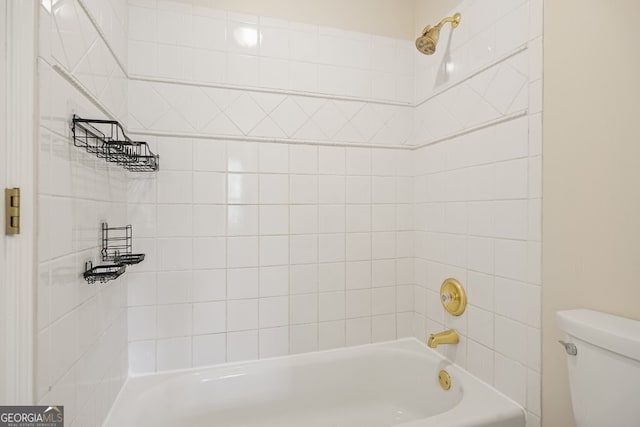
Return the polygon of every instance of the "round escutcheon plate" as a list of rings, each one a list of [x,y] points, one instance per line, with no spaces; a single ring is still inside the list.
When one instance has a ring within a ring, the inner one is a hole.
[[[443,283],[440,290],[440,296],[442,305],[447,312],[455,316],[460,316],[465,311],[467,303],[467,298],[466,293],[460,282],[453,278],[448,278]]]

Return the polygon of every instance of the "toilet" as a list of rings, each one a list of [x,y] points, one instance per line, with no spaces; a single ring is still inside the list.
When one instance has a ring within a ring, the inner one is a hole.
[[[559,342],[565,347],[567,353],[568,373],[573,411],[577,427],[636,427],[640,426],[640,321],[633,320],[587,309],[578,309],[557,312],[558,327],[565,333],[564,341]]]

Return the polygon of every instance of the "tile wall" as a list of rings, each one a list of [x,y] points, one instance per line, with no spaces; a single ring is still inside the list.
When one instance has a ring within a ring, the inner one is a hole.
[[[412,178],[403,167],[407,151],[286,144],[217,141],[204,139],[157,138],[158,149],[167,158],[156,182],[131,180],[130,198],[143,203],[129,203],[129,219],[145,238],[138,240],[150,258],[129,277],[129,320],[130,362],[133,373],[151,372],[231,361],[261,358],[394,339],[399,335],[410,335],[413,305],[412,268]],[[145,199],[135,196],[139,192],[150,196]]]
[[[453,327],[462,335],[460,345],[440,351],[526,408],[528,426],[540,426],[541,194],[541,153],[542,1],[503,2],[502,7],[494,9],[469,1],[460,5],[463,21],[450,37],[451,51],[437,53],[431,62],[422,57],[416,61],[416,75],[426,75],[425,80],[416,78],[417,98],[414,144],[430,144],[415,150],[415,256],[416,274],[414,330],[418,338]],[[469,308],[460,318],[454,318],[443,311],[438,298],[439,287],[446,277],[457,277],[469,292]]]
[[[185,3],[144,0],[129,1],[43,0],[40,19],[40,199],[38,311],[38,400],[62,400],[74,425],[100,425],[128,370],[134,374],[317,350],[430,333],[454,326],[462,335],[462,343],[447,355],[527,408],[529,426],[539,425],[539,369],[541,85],[541,0],[498,1],[489,9],[470,1],[462,2],[463,23],[452,34],[445,27],[436,56],[420,56],[411,42],[195,7]],[[73,114],[117,118],[161,153],[161,171],[156,175],[127,175],[75,150],[69,140],[68,119]],[[147,260],[110,285],[89,287],[79,276],[85,260],[98,256],[99,222],[103,220],[134,224],[135,251],[147,253]],[[436,294],[442,279],[457,276],[469,290],[470,308],[460,319],[444,316]]]
[[[402,147],[413,130],[413,48],[411,42],[164,2],[134,2],[130,9],[130,128],[152,142],[161,154],[162,171],[155,177],[134,177],[130,180],[129,217],[149,258],[129,279],[129,330],[131,371],[136,374],[232,361],[261,358],[387,340],[411,334],[413,314],[413,237],[411,157]]]
[[[36,364],[37,400],[39,404],[64,404],[67,426],[100,426],[128,374],[127,342],[126,277],[105,285],[89,285],[81,278],[86,260],[97,261],[100,251],[100,222],[104,220],[114,224],[125,224],[127,220],[127,180],[124,172],[75,148],[70,137],[70,119],[74,113],[85,117],[126,119],[127,99],[126,75],[122,65],[126,63],[126,1],[84,2],[72,0],[51,1],[42,0],[39,13],[40,35],[38,64],[39,124],[38,230],[37,347]]]

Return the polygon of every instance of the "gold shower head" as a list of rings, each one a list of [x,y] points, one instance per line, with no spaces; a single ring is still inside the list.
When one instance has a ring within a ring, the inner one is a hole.
[[[461,13],[457,13],[450,17],[445,18],[434,27],[430,25],[424,28],[421,36],[416,39],[415,45],[420,52],[427,55],[431,55],[435,52],[441,27],[446,23],[450,22],[452,27],[455,28],[459,25],[461,18]]]

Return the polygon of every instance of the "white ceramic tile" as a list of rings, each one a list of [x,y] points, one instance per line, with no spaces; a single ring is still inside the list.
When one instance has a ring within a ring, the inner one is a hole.
[[[242,331],[240,332],[231,332],[227,334],[227,361],[230,362],[256,359],[258,356],[258,331]]]
[[[345,265],[342,261],[337,263],[330,263],[320,264],[318,268],[318,288],[320,292],[340,291],[345,289]]]
[[[303,295],[292,295],[290,298],[290,320],[292,325],[313,323],[318,321],[318,294],[305,294]]]
[[[191,238],[170,238],[166,239],[157,239],[158,261],[159,270],[165,271],[178,270],[187,270],[193,268],[193,242]]]
[[[494,372],[494,354],[492,350],[472,340],[467,340],[467,367],[470,372],[489,384],[493,384]]]
[[[371,331],[372,335],[371,338],[372,342],[379,342],[390,341],[395,340],[397,336],[396,327],[396,316],[391,314],[384,315],[376,316],[372,317],[371,322]]]
[[[469,338],[470,338],[492,349],[494,345],[494,315],[490,312],[470,306],[468,309],[468,328]]]
[[[372,262],[372,287],[396,286],[396,264],[395,260],[376,260]]]
[[[191,301],[193,274],[189,271],[181,271],[179,272],[162,272],[157,274],[157,300],[158,304],[186,303]]]
[[[231,172],[258,172],[258,144],[251,142],[231,142],[227,144],[227,170]]]
[[[193,304],[193,332],[195,335],[220,333],[226,331],[226,307],[224,302],[208,302],[206,303],[197,303]]]
[[[166,305],[158,306],[157,311],[157,338],[165,338],[183,336],[187,336],[191,334],[192,328],[192,308],[191,304],[174,304],[170,305]]]
[[[413,286],[402,285],[404,286],[398,286],[396,293],[396,310],[399,312],[413,311],[413,303],[414,299]]]
[[[289,298],[285,296],[280,297],[264,298],[259,299],[259,324],[260,328],[269,328],[283,326],[287,326],[289,321]]]
[[[527,246],[526,242],[505,240],[495,240],[495,274],[504,277],[523,281],[527,281]]]
[[[346,264],[346,289],[362,289],[371,287],[371,261],[353,261]]]
[[[259,146],[259,171],[262,173],[289,173],[289,166],[288,145],[284,144],[266,143],[261,143]]]
[[[237,269],[227,269],[227,291],[228,299],[238,299],[257,298],[259,293],[259,268],[241,268]]]
[[[309,324],[307,325],[298,325],[290,327],[290,351],[292,354],[317,351],[318,347],[318,326],[315,324]]]
[[[259,220],[258,222],[259,210],[258,206],[252,205],[246,206],[227,206],[227,234],[230,236],[249,236],[258,234]]]
[[[319,350],[325,350],[342,347],[345,345],[345,323],[344,319],[339,321],[323,322],[318,325]]]
[[[319,320],[320,322],[336,320],[341,320],[345,318],[345,292],[333,292],[331,293],[320,293],[318,302],[319,306]]]
[[[372,251],[372,238],[370,233],[348,233],[346,236],[346,259],[349,261],[360,261],[370,259]],[[347,278],[349,282],[349,268],[347,271]]]
[[[226,272],[222,268],[217,270],[204,270],[194,271],[193,276],[193,289],[192,293],[194,302],[201,302],[223,300],[226,298]]]
[[[261,329],[259,332],[259,354],[260,358],[267,358],[287,355],[289,352],[289,327],[277,327],[275,328]]]
[[[318,202],[318,177],[311,175],[290,175],[290,202],[293,204],[313,204]]]
[[[396,291],[395,287],[384,287],[372,289],[372,315],[377,315],[390,314],[395,313],[396,303]]]
[[[290,264],[304,264],[317,262],[318,256],[318,240],[317,235],[299,235],[295,236],[290,236]]]
[[[321,233],[330,233],[345,232],[345,210],[344,205],[321,205],[318,209],[318,231]]]
[[[345,260],[345,235],[341,233],[334,234],[322,234],[318,236],[318,261],[322,263],[331,262],[339,262]]]
[[[526,405],[527,377],[527,371],[525,367],[510,359],[496,352],[494,362],[495,369],[494,378],[494,386],[500,391],[509,396],[522,406]]]
[[[353,318],[367,316],[371,316],[371,290],[367,289],[360,290],[348,290],[346,293],[346,318]]]
[[[319,176],[318,181],[319,179],[318,202],[321,204],[330,204],[345,203],[345,198],[346,184],[345,177],[341,176]]]
[[[319,270],[318,265],[314,263],[315,264],[292,265],[290,269],[290,286],[291,294],[303,294],[314,293],[318,291]]]
[[[245,300],[235,300],[227,302],[227,331],[239,331],[257,329],[258,327],[258,299],[249,299]]]
[[[289,156],[290,172],[293,174],[313,174],[318,172],[318,147],[309,145],[289,145]]]
[[[260,65],[259,84],[262,87],[281,89],[289,89],[290,85],[289,80],[289,71],[290,63],[285,60],[265,57],[261,57],[259,61]]]
[[[163,159],[162,166],[163,170],[178,170],[189,171],[193,169],[192,161],[193,163],[193,149],[191,140],[184,138],[159,138],[157,141],[157,151],[163,153]]]
[[[132,373],[137,374],[151,373],[156,371],[156,343],[153,339],[148,341],[138,341],[129,343],[128,351],[129,353],[129,368]]]
[[[227,171],[226,143],[220,141],[210,140],[193,139],[193,169],[199,171]]]
[[[346,150],[342,147],[326,147],[322,146],[318,148],[319,172],[321,174],[325,174],[344,175],[346,172]]]
[[[257,237],[232,237],[227,239],[227,267],[231,268],[244,267],[254,267],[258,266],[259,254],[259,246]]]
[[[349,175],[367,175],[371,174],[371,166],[372,162],[371,157],[371,149],[351,148],[350,147],[346,149],[346,173]]]
[[[158,201],[162,203],[191,203],[193,195],[191,188],[192,188],[192,174],[189,172],[182,172],[167,171],[158,173]]]
[[[371,230],[371,207],[366,205],[346,205],[346,232],[367,232]]]
[[[346,345],[350,346],[357,345],[367,344],[371,342],[371,319],[367,317],[368,318],[348,319],[346,322]]]
[[[233,84],[251,86],[258,86],[259,78],[259,58],[255,56],[230,53],[227,58],[227,81]]]
[[[226,224],[227,220],[225,207],[221,205],[193,205],[193,229],[198,236],[224,236],[226,233]],[[136,234],[138,234],[137,229],[136,230]]]
[[[371,202],[371,180],[369,177],[361,176],[350,176],[346,178],[346,202],[349,204],[365,204]]]
[[[289,207],[286,205],[261,205],[259,208],[259,229],[261,235],[270,235],[287,234],[289,231]]]
[[[191,337],[182,337],[180,338],[174,338],[158,340],[157,343],[157,370],[168,370],[183,369],[191,367]]]
[[[153,306],[146,306],[142,307],[130,307],[128,310],[128,336],[130,341],[149,339],[154,339],[156,335],[156,308]]]
[[[193,367],[214,365],[226,362],[226,338],[225,334],[211,334],[207,335],[202,335],[194,336],[192,344],[193,345],[192,354],[193,355]]]
[[[495,224],[494,233],[495,237],[524,240],[527,236],[528,230],[528,204],[526,200],[516,200],[512,201],[495,201],[493,207]]]
[[[260,266],[284,265],[288,264],[289,258],[289,240],[288,236],[264,236],[260,238]]]
[[[194,270],[203,269],[208,269],[223,268],[225,265],[227,256],[225,246],[225,239],[221,237],[214,237],[210,238],[193,238],[193,263],[192,265]]]
[[[495,347],[496,351],[507,357],[525,365],[527,357],[527,329],[525,325],[496,315],[495,320]]]
[[[134,306],[151,305],[156,303],[156,278],[155,273],[130,273],[128,278],[127,295],[127,301],[129,306]],[[48,325],[49,317],[48,306],[38,302],[38,314],[39,322],[43,322]],[[48,294],[42,290],[40,281],[38,291],[39,297]]]
[[[203,204],[219,204],[225,202],[225,185],[226,187],[225,175],[220,173],[202,172],[193,172],[193,199],[194,203]],[[172,202],[180,202],[180,200],[169,200]]]
[[[258,181],[258,175],[248,174],[227,174],[227,202],[231,204],[257,204],[259,200]]]
[[[290,234],[313,234],[318,232],[318,207],[315,205],[293,205],[289,207],[290,213]]]
[[[376,232],[372,234],[372,258],[375,259],[396,258],[396,233],[392,232]]]
[[[259,293],[260,297],[280,296],[289,294],[289,266],[276,266],[274,267],[261,267],[259,271]]]
[[[259,176],[259,200],[261,204],[286,204],[289,200],[289,179],[288,175],[282,174],[272,174],[264,175],[265,174]]]
[[[395,206],[391,205],[375,205],[371,206],[372,228],[373,231],[391,231],[396,229],[396,211]]]

